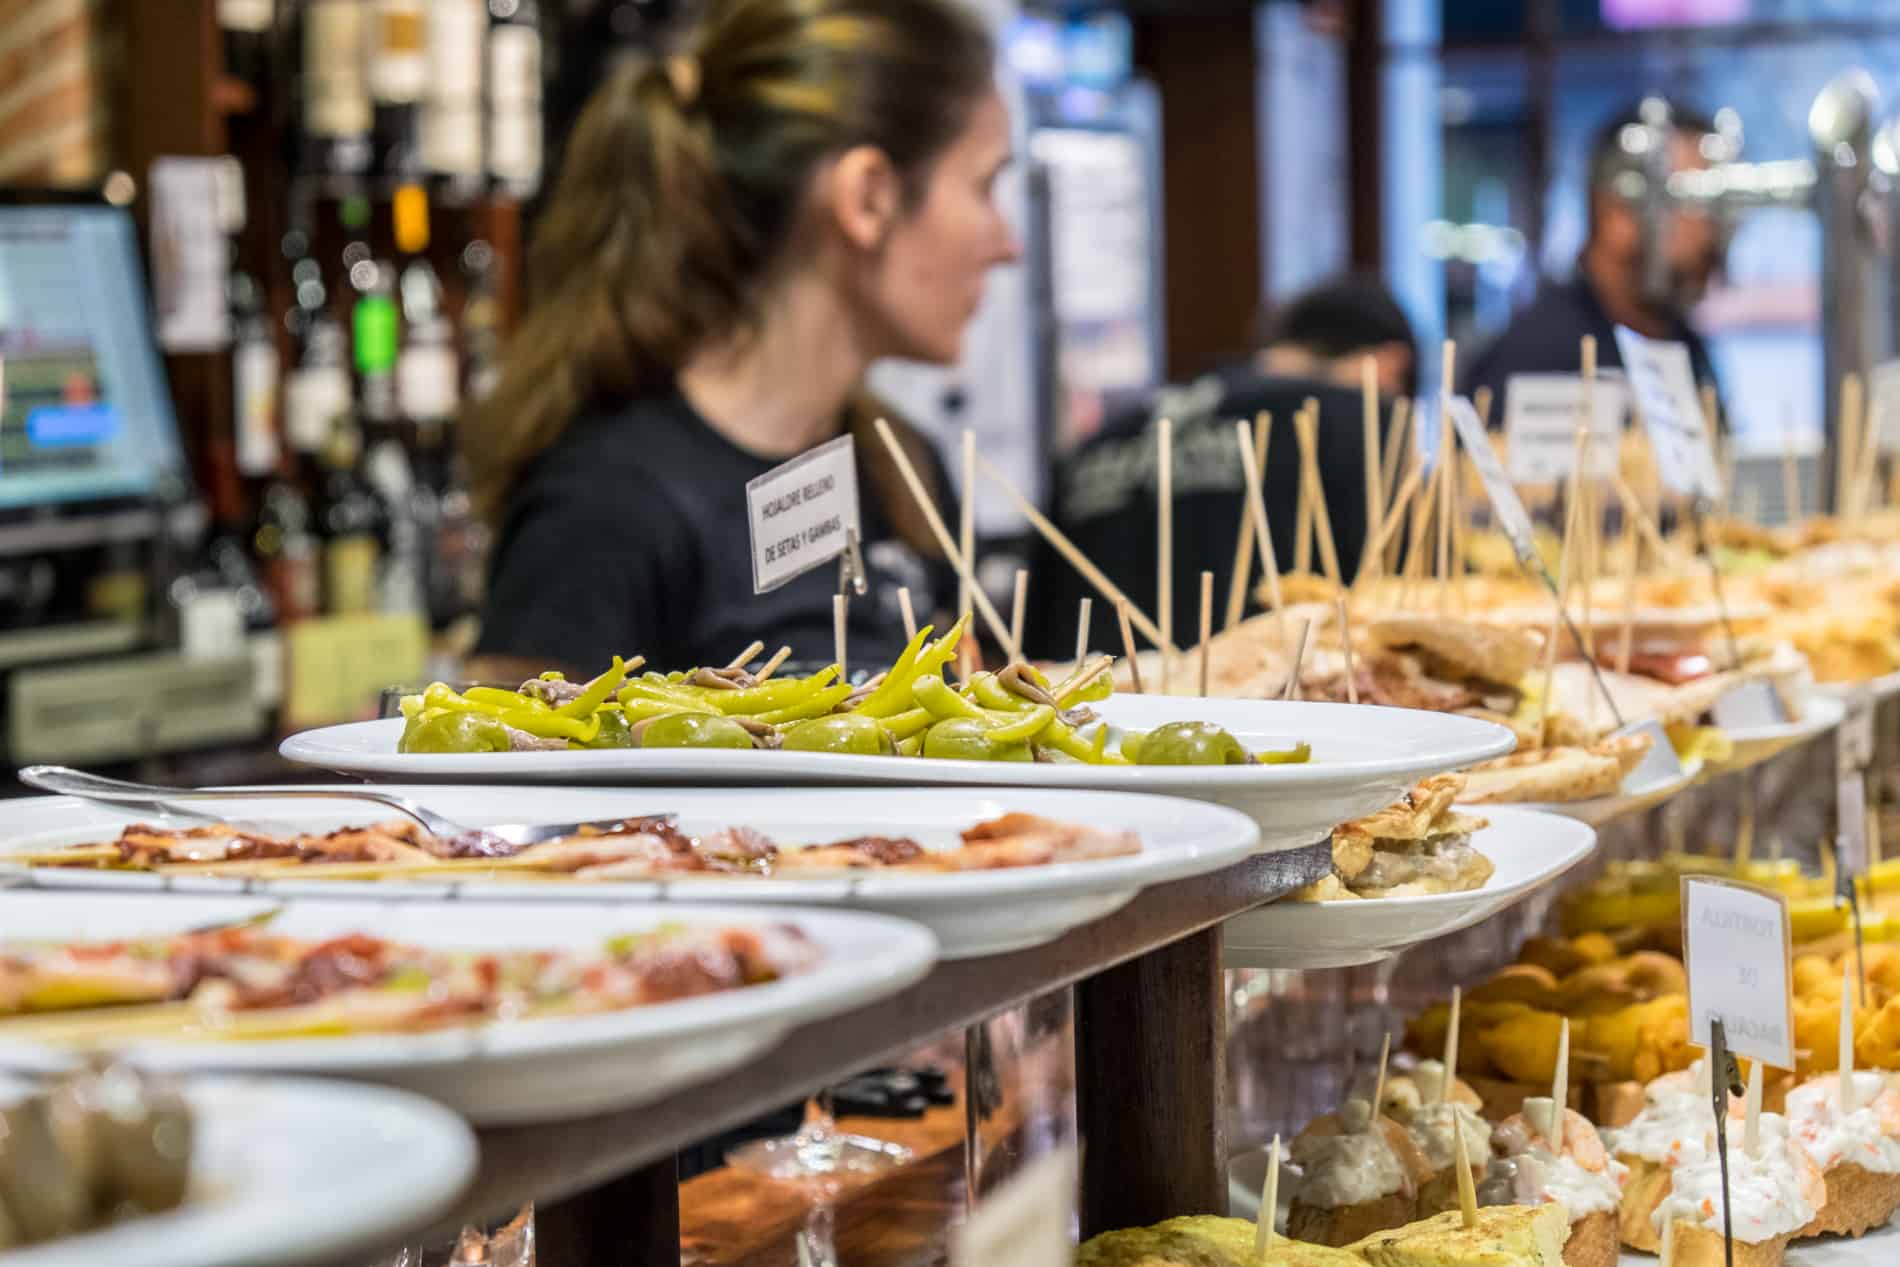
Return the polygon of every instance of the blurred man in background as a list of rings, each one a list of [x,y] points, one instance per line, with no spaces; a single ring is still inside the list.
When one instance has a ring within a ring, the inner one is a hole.
[[[1715,219],[1703,212],[1679,209],[1668,211],[1660,246],[1666,262],[1666,285],[1655,291],[1645,285],[1643,228],[1639,186],[1628,188],[1643,172],[1642,154],[1625,142],[1639,138],[1648,102],[1619,113],[1598,131],[1590,151],[1588,236],[1570,280],[1543,279],[1532,304],[1515,314],[1504,332],[1467,364],[1462,387],[1467,393],[1486,385],[1501,402],[1508,377],[1526,373],[1577,373],[1583,335],[1596,336],[1599,366],[1621,365],[1613,327],[1621,324],[1647,336],[1686,344],[1698,382],[1716,381],[1706,345],[1688,321],[1722,264],[1726,244]],[[1668,105],[1667,141],[1671,171],[1701,170],[1710,166],[1709,143],[1716,135],[1712,120],[1691,110]]]
[[[1361,380],[1363,358],[1373,357],[1383,397],[1414,391],[1416,354],[1412,327],[1391,293],[1374,278],[1342,277],[1316,286],[1269,314],[1259,327],[1260,343],[1247,357],[1185,385],[1164,388],[1146,405],[1110,419],[1098,434],[1056,465],[1051,512],[1058,525],[1143,611],[1156,615],[1158,543],[1156,462],[1158,419],[1173,421],[1174,561],[1174,632],[1178,646],[1197,637],[1200,573],[1211,570],[1224,608],[1244,504],[1244,481],[1233,423],[1265,411],[1273,417],[1263,489],[1271,533],[1282,570],[1293,567],[1300,455],[1291,420],[1309,398],[1319,403],[1316,454],[1341,568],[1349,581],[1363,547],[1365,507]],[[1079,599],[1095,593],[1057,554],[1045,549],[1034,560],[1036,608],[1028,640],[1036,652],[1053,656],[1073,653]],[[1097,648],[1114,647],[1113,613],[1104,613],[1092,623]]]

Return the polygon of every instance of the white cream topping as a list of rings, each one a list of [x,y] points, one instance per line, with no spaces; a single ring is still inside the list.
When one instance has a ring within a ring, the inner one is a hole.
[[[1760,1243],[1798,1231],[1813,1219],[1816,1212],[1801,1193],[1795,1169],[1786,1156],[1785,1146],[1770,1145],[1765,1128],[1761,1154],[1751,1157],[1738,1146],[1731,1149],[1729,1159],[1730,1215],[1735,1238],[1750,1243]],[[1679,1165],[1672,1174],[1672,1192],[1652,1216],[1659,1232],[1670,1220],[1677,1219],[1716,1229],[1723,1227],[1721,1177],[1718,1159],[1711,1154],[1691,1164]]]
[[[1432,1170],[1439,1171],[1454,1166],[1455,1160],[1454,1134],[1462,1135],[1467,1159],[1475,1173],[1480,1173],[1491,1157],[1490,1125],[1471,1109],[1463,1105],[1441,1102],[1417,1110],[1407,1128],[1409,1134]]]
[[[1622,1183],[1627,1176],[1627,1167],[1611,1159],[1603,1172],[1590,1171],[1570,1156],[1554,1156],[1540,1149],[1538,1158],[1543,1170],[1544,1200],[1561,1202],[1573,1223],[1590,1214],[1615,1211],[1619,1208]]]
[[[1291,1158],[1303,1170],[1297,1198],[1304,1204],[1331,1209],[1368,1202],[1403,1190],[1407,1177],[1397,1155],[1382,1135],[1375,1132],[1351,1132],[1328,1136],[1309,1136],[1294,1140]]]
[[[1672,1165],[1697,1160],[1705,1153],[1703,1138],[1713,1130],[1713,1116],[1707,1098],[1680,1093],[1661,1099],[1652,1099],[1638,1115],[1624,1127],[1601,1131],[1605,1146],[1613,1155]]]
[[[1858,1106],[1853,1113],[1842,1113],[1838,1079],[1804,1085],[1787,1094],[1787,1106],[1795,1137],[1820,1169],[1827,1170],[1851,1164],[1873,1173],[1900,1174],[1900,1141],[1885,1133],[1875,1101],[1886,1089],[1885,1079],[1877,1073],[1857,1072],[1852,1077]]]

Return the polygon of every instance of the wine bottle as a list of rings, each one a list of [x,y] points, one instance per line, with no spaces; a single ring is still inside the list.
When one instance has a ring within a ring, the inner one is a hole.
[[[275,21],[275,0],[217,0],[216,13],[222,37],[226,72],[257,90],[267,79],[271,57],[271,39]]]
[[[510,196],[522,199],[532,197],[540,187],[543,163],[542,84],[543,43],[539,25],[539,9],[535,0],[489,0],[490,24],[487,49],[488,129],[488,169],[497,186]]]
[[[402,263],[398,286],[402,320],[395,376],[398,411],[420,447],[433,447],[458,410],[460,391],[454,329],[444,309],[441,284],[426,253],[430,239],[427,195],[419,186],[399,190],[394,206],[396,243]]]
[[[374,153],[372,141],[373,109],[367,80],[365,51],[369,31],[367,0],[304,0],[300,27],[302,123],[301,168],[339,196],[352,192],[371,167]]]
[[[428,77],[427,14],[423,0],[374,0],[369,40],[368,85],[373,107],[373,129],[376,160],[389,185],[396,187],[419,173],[418,116]]]
[[[461,267],[466,283],[465,299],[461,315],[461,339],[465,397],[478,402],[489,395],[499,378],[503,331],[496,256],[491,244],[480,238],[466,244],[461,257]]]
[[[434,185],[437,198],[447,205],[462,205],[480,198],[486,183],[483,135],[483,89],[488,18],[485,0],[434,0],[427,28],[428,83],[418,120],[421,164]]]
[[[317,518],[322,553],[325,611],[332,615],[365,613],[378,608],[378,576],[381,559],[380,536],[384,528],[382,507],[357,470],[362,454],[362,436],[354,421],[346,417],[336,426],[321,456],[324,474]]]

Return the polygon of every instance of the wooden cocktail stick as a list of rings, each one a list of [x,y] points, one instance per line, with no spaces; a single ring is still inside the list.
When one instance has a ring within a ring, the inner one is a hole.
[[[1029,578],[1027,569],[1019,568],[1015,572],[1012,602],[1011,627],[1011,644],[1021,648],[1026,614],[1027,583]]]
[[[1079,600],[1075,662],[1079,667],[1087,655],[1089,641],[1092,610],[1092,599],[1084,597]]]
[[[756,640],[750,644],[725,667],[729,670],[741,670],[764,651],[764,643]]]
[[[1243,471],[1243,497],[1234,558],[1223,628],[1231,629],[1239,623],[1244,613],[1255,553],[1255,538],[1251,518],[1251,508],[1244,494],[1248,481]],[[1264,474],[1272,418],[1269,413],[1262,411],[1256,415],[1253,431],[1254,449],[1260,475]],[[1243,464],[1247,461],[1245,445],[1237,446]]]
[[[1561,1022],[1559,1047],[1553,1076],[1552,1091],[1552,1125],[1550,1135],[1553,1154],[1562,1155],[1565,1132],[1569,1069],[1570,1041],[1570,1020],[1566,1015]]]
[[[1382,466],[1379,449],[1379,396],[1376,358],[1368,354],[1361,361],[1362,418],[1362,443],[1364,451],[1365,507],[1365,549],[1362,553],[1359,566],[1362,574],[1375,565],[1369,545],[1379,537],[1383,514],[1385,486],[1382,482]]]
[[[1170,690],[1173,607],[1173,541],[1172,420],[1164,418],[1157,423],[1157,518],[1158,540],[1157,612],[1161,637],[1160,693],[1166,696]]]
[[[1199,615],[1200,619],[1200,638],[1198,646],[1198,676],[1199,694],[1203,697],[1209,696],[1211,639],[1213,634],[1212,622],[1214,573],[1204,569],[1201,574]]]
[[[1137,694],[1144,693],[1140,673],[1137,648],[1131,626],[1129,605],[1125,599],[1116,604],[1119,627],[1124,647],[1125,658],[1129,668],[1133,690]]]
[[[899,606],[907,642],[915,639],[917,627],[913,603],[908,586],[898,588],[898,595]]]
[[[1743,1150],[1751,1157],[1758,1156],[1760,1151],[1760,1122],[1762,1106],[1764,1067],[1760,1059],[1751,1061],[1746,1085]]]
[[[1270,1145],[1267,1169],[1260,1206],[1257,1217],[1254,1251],[1256,1259],[1262,1259],[1271,1251],[1276,1234],[1277,1210],[1281,1148],[1280,1136],[1276,1132]]]
[[[1450,1097],[1456,1080],[1458,1059],[1462,990],[1454,986],[1451,999],[1449,1025],[1447,1032],[1443,1063],[1445,1070],[1439,1099],[1443,1100]]]
[[[833,600],[835,660],[839,667],[840,680],[849,681],[847,651],[848,597],[843,594],[833,594]]]
[[[1355,663],[1347,598],[1342,592],[1336,596],[1338,618],[1345,665],[1346,683],[1349,703],[1356,705],[1359,701],[1356,684]]]
[[[1300,698],[1300,673],[1312,623],[1309,619],[1302,622],[1289,676],[1283,690],[1282,699],[1287,700],[1296,700]]]
[[[1253,523],[1257,549],[1264,566],[1269,597],[1275,610],[1275,617],[1283,645],[1287,645],[1289,630],[1276,555],[1267,519],[1261,485],[1260,469],[1253,452],[1252,439],[1245,422],[1236,422],[1236,430],[1239,444],[1242,450],[1248,512]]]
[[[755,681],[762,682],[773,676],[777,671],[790,657],[793,649],[788,645],[782,645],[766,663],[755,677]]]

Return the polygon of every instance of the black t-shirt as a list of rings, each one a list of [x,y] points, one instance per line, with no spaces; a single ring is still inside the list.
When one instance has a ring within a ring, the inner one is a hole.
[[[1234,422],[1266,410],[1273,416],[1262,495],[1281,571],[1293,568],[1299,489],[1299,450],[1292,419],[1308,397],[1320,402],[1316,448],[1325,500],[1343,575],[1352,578],[1364,543],[1364,437],[1359,393],[1314,380],[1266,377],[1238,366],[1162,394],[1153,404],[1117,417],[1056,467],[1052,511],[1059,527],[1141,609],[1156,617],[1159,547],[1156,508],[1157,418],[1172,417],[1174,510],[1173,632],[1176,646],[1188,646],[1198,639],[1200,572],[1212,571],[1215,578],[1215,622],[1223,620],[1239,525],[1245,509],[1245,486]],[[1029,642],[1037,655],[1072,655],[1080,597],[1096,597],[1091,640],[1097,648],[1117,647],[1113,612],[1105,613],[1094,589],[1052,550],[1043,549],[1036,558]],[[1322,571],[1317,540],[1310,561],[1314,573]],[[1251,581],[1264,577],[1263,563],[1255,558]]]
[[[1494,426],[1501,424],[1507,379],[1515,374],[1580,372],[1581,338],[1587,334],[1596,337],[1599,367],[1621,367],[1620,350],[1615,339],[1615,327],[1581,270],[1571,281],[1543,280],[1532,303],[1513,315],[1505,330],[1470,361],[1462,376],[1462,390],[1470,394],[1479,386],[1489,386],[1497,402],[1490,415]],[[1666,337],[1687,346],[1697,383],[1716,382],[1712,361],[1703,339],[1686,322],[1676,321]]]
[[[709,426],[676,390],[578,420],[525,471],[508,504],[493,559],[478,652],[543,659],[589,669],[604,667],[614,654],[640,654],[660,670],[725,662],[756,638],[772,650],[790,644],[796,660],[828,662],[833,658],[833,600],[839,577],[835,563],[815,569],[764,595],[753,594],[745,483],[783,463],[742,449]],[[849,654],[853,667],[881,667],[895,658],[904,643],[897,589],[908,585],[920,621],[955,602],[949,567],[938,559],[927,562],[896,537],[866,475],[859,450],[860,515],[869,592],[850,603]]]

